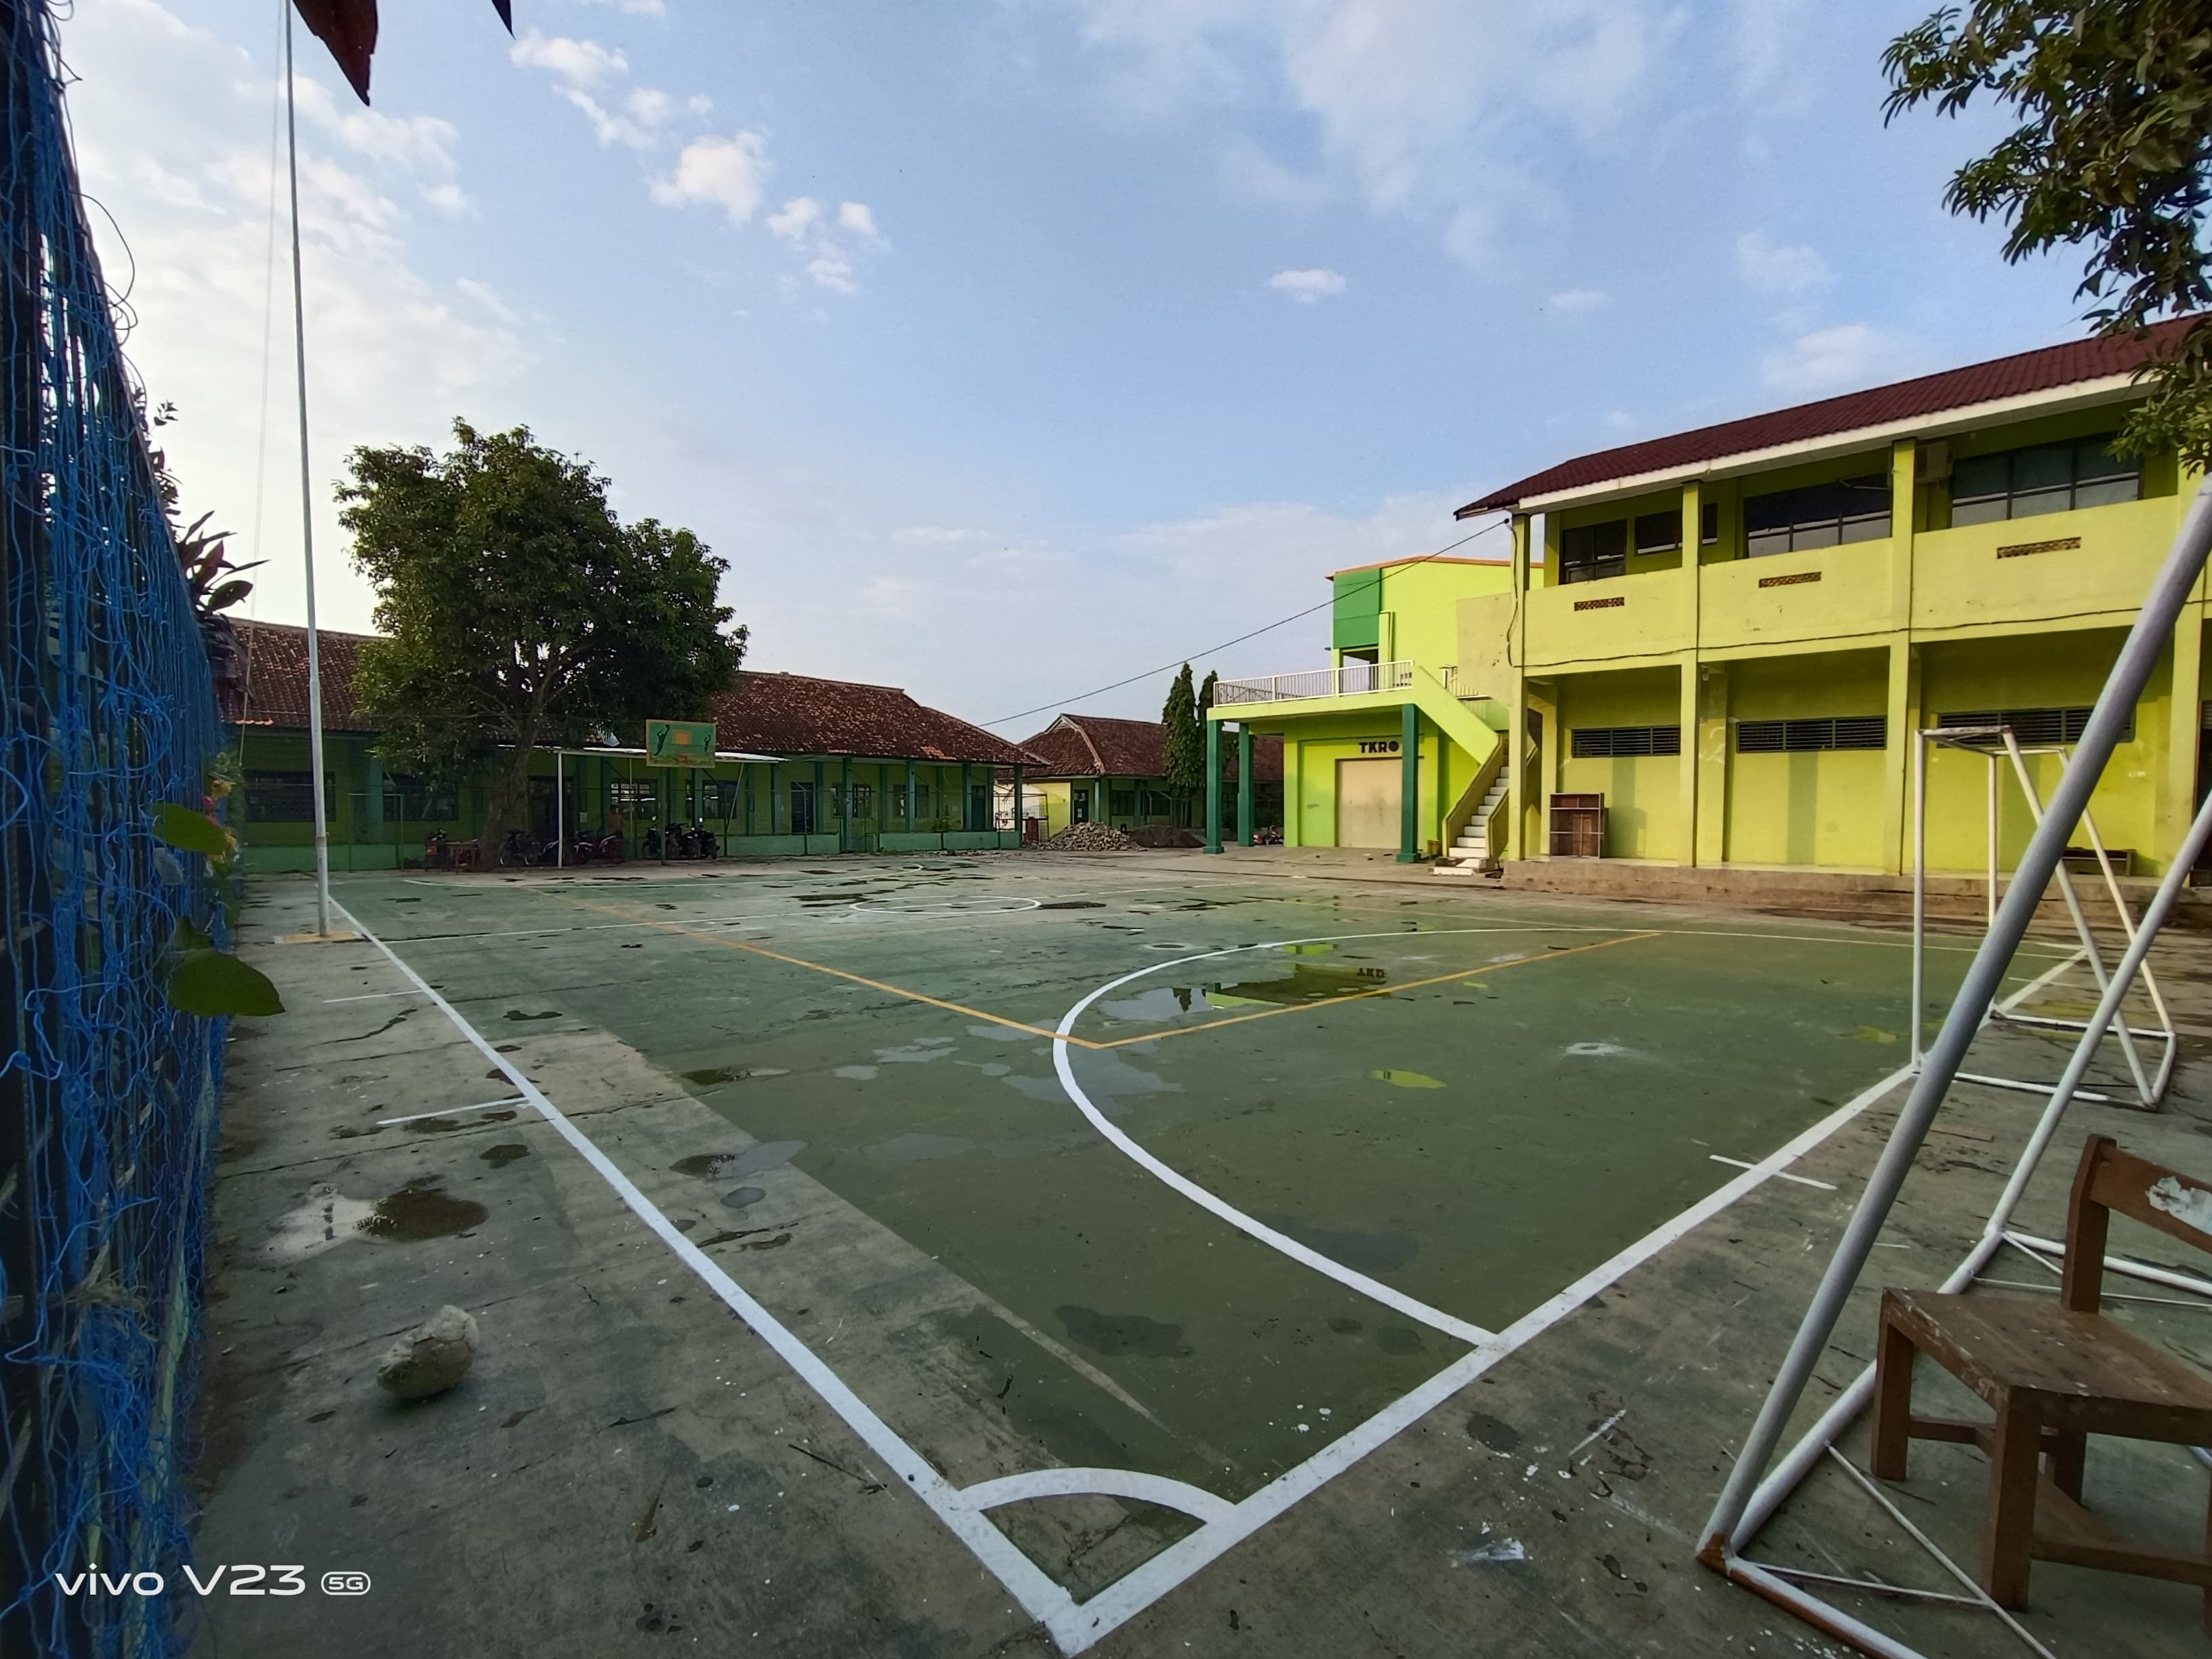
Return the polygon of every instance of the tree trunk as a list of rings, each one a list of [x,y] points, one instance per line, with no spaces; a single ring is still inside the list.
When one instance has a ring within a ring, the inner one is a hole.
[[[535,694],[520,725],[508,763],[496,776],[488,795],[485,816],[479,835],[480,856],[486,866],[495,863],[508,830],[520,828],[527,830],[528,782],[534,744],[543,722],[544,692]]]

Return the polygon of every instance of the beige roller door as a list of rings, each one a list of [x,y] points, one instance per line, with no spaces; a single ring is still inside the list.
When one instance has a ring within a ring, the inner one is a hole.
[[[1339,847],[1395,849],[1401,842],[1402,761],[1395,759],[1346,759],[1337,763],[1336,843]]]

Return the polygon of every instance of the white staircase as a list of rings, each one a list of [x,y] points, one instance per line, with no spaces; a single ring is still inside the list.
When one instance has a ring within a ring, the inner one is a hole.
[[[1509,783],[1506,768],[1502,767],[1466,825],[1448,851],[1446,863],[1436,866],[1437,873],[1461,876],[1474,876],[1498,866],[1497,853],[1488,845],[1486,824],[1508,791]]]

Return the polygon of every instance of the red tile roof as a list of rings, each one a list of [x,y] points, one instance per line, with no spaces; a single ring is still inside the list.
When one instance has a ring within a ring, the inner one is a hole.
[[[1163,722],[1063,714],[1044,731],[1024,741],[1022,746],[1043,763],[1030,775],[1043,779],[1102,777],[1161,778],[1165,775],[1165,728]],[[1255,736],[1254,769],[1255,781],[1279,781],[1284,776],[1282,740],[1279,737]],[[1224,775],[1234,778],[1237,766],[1235,740],[1224,736]]]
[[[736,688],[716,697],[714,712],[720,747],[787,755],[847,755],[877,758],[1034,766],[1038,757],[987,731],[918,702],[900,689],[786,673],[744,672]]]
[[[1036,765],[1037,757],[955,717],[926,707],[897,689],[789,674],[745,672],[736,688],[714,700],[717,744],[726,749],[788,755],[839,755],[936,762]],[[241,707],[224,711],[234,723],[300,729],[307,726],[305,629],[295,626],[239,620],[236,624],[245,669]],[[318,646],[325,729],[332,732],[368,732],[375,729],[354,706],[353,679],[359,647],[371,636],[321,629]]]
[[[223,710],[225,719],[234,724],[304,729],[309,723],[305,628],[235,619],[241,665],[241,683],[235,706]],[[370,636],[319,629],[318,653],[325,730],[335,732],[367,732],[373,729],[356,709],[352,683],[360,645]]]
[[[1458,509],[1456,518],[1518,505],[1525,500],[1671,470],[2133,372],[2161,359],[2198,319],[2193,316],[2157,324],[2141,336],[2095,337],[1577,457],[1501,488]]]

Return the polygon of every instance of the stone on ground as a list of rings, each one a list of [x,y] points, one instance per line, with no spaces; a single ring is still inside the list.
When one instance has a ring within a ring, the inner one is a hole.
[[[447,1304],[416,1330],[399,1338],[387,1352],[379,1369],[378,1384],[401,1400],[428,1399],[451,1389],[463,1380],[472,1364],[477,1340],[477,1325],[473,1317],[464,1310]]]
[[[1044,847],[1052,850],[1083,852],[1106,852],[1138,850],[1141,844],[1122,831],[1106,824],[1088,823],[1072,825],[1043,842]]]

